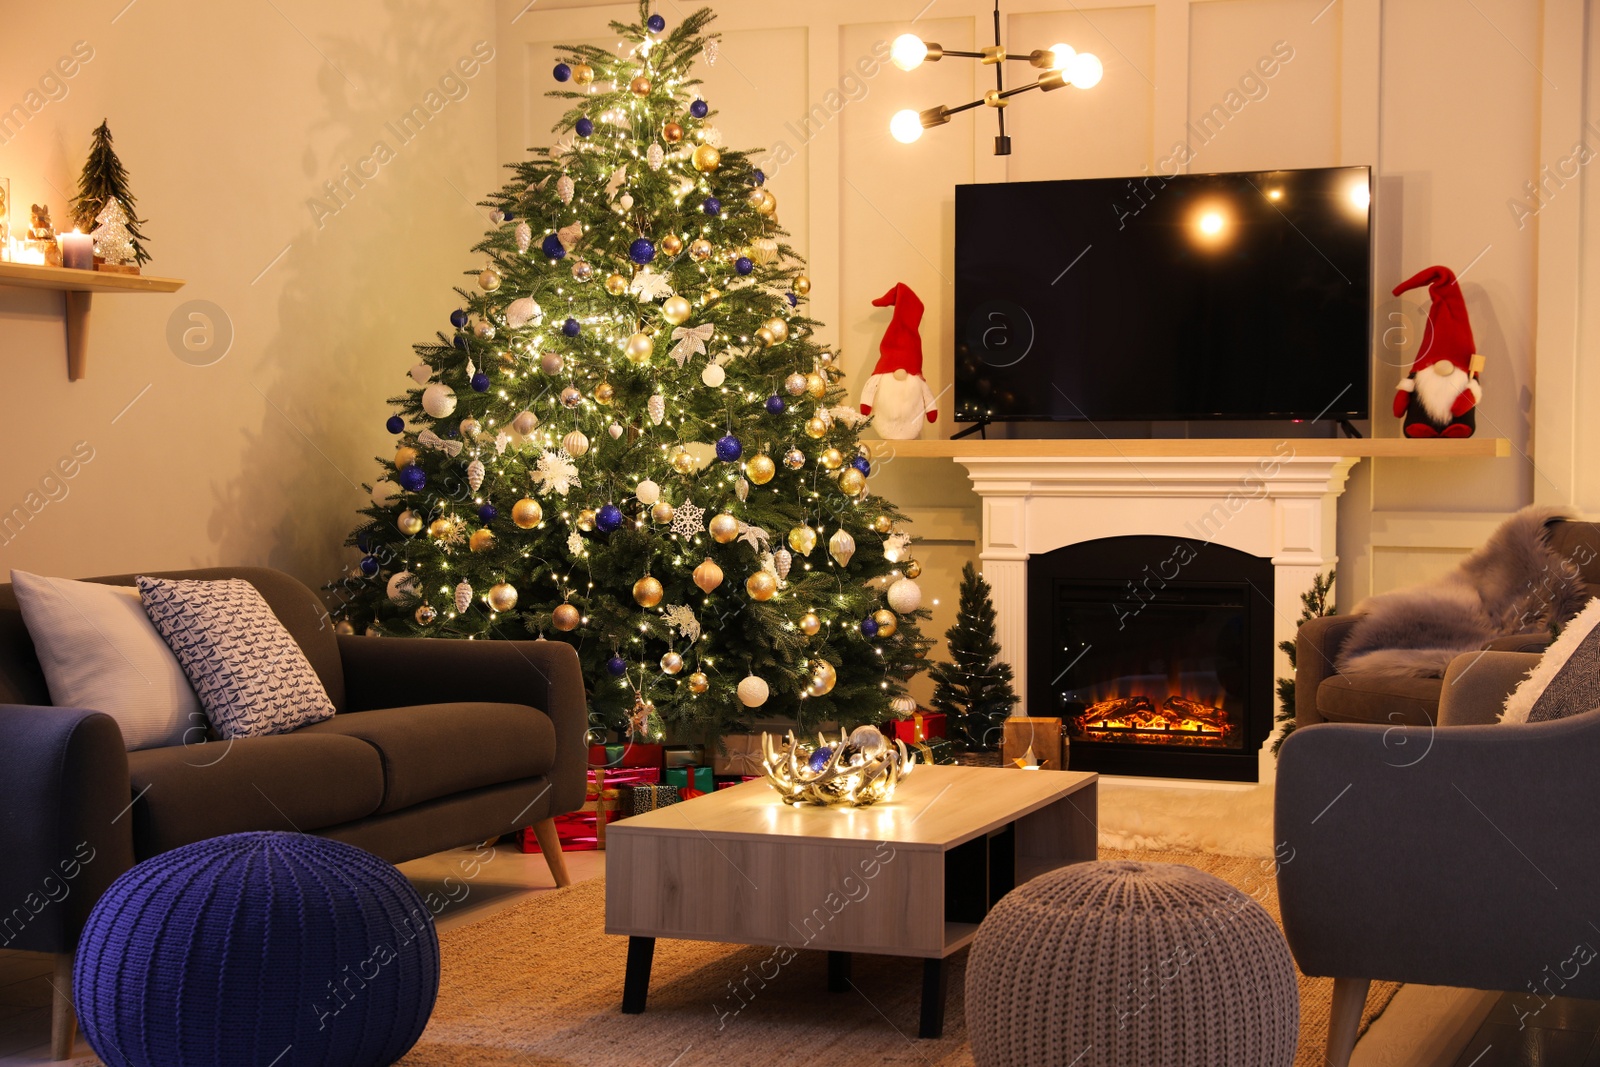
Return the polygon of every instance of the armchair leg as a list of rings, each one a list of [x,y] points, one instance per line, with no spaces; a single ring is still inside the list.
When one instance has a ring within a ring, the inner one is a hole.
[[[55,957],[54,973],[52,979],[51,1058],[57,1061],[71,1058],[74,1046],[76,1027],[76,1019],[72,996],[72,986],[74,955],[70,953],[58,953]]]
[[[1325,1063],[1330,1067],[1348,1067],[1356,1042],[1371,980],[1348,978],[1336,978],[1334,987]]]
[[[553,816],[535,823],[533,829],[539,845],[557,887],[567,887],[570,883]]]

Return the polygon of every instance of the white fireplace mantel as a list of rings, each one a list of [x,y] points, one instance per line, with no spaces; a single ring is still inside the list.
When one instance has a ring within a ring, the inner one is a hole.
[[[1220,544],[1270,560],[1274,566],[1274,642],[1292,638],[1299,622],[1299,598],[1316,576],[1336,564],[1336,501],[1358,456],[1310,453],[1315,442],[1263,441],[1256,453],[1193,455],[1195,442],[1185,441],[1183,454],[995,456],[955,452],[954,461],[966,467],[982,503],[982,569],[993,590],[999,642],[1015,673],[1015,688],[1025,701],[1028,690],[1026,564],[1030,556],[1094,539],[1131,535],[1170,536]],[[1279,652],[1278,675],[1288,668]]]

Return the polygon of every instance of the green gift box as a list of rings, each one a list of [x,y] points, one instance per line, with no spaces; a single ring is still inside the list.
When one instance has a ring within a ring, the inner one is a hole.
[[[705,766],[668,768],[665,773],[665,781],[681,790],[691,786],[695,789],[707,793],[712,792],[715,788],[713,768]]]
[[[907,751],[916,757],[917,762],[925,764],[956,764],[956,758],[952,743],[946,738],[937,737],[907,744]]]

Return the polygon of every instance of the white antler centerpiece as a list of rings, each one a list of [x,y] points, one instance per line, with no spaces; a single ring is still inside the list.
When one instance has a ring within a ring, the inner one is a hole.
[[[850,734],[842,730],[837,741],[829,741],[819,732],[816,745],[800,741],[790,731],[782,748],[775,748],[772,735],[763,734],[763,767],[766,779],[788,805],[808,803],[824,806],[866,806],[891,798],[900,780],[913,771],[915,758],[898,739],[892,746],[877,728],[863,725]]]

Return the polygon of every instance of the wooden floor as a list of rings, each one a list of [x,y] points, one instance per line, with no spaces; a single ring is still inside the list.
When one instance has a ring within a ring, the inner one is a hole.
[[[1520,1005],[1524,1014],[1539,1004],[1529,994],[1507,994],[1503,995],[1455,1063],[1458,1067],[1600,1067],[1600,1002],[1562,998],[1552,1000],[1536,1013],[1520,1019],[1516,1008]]]

